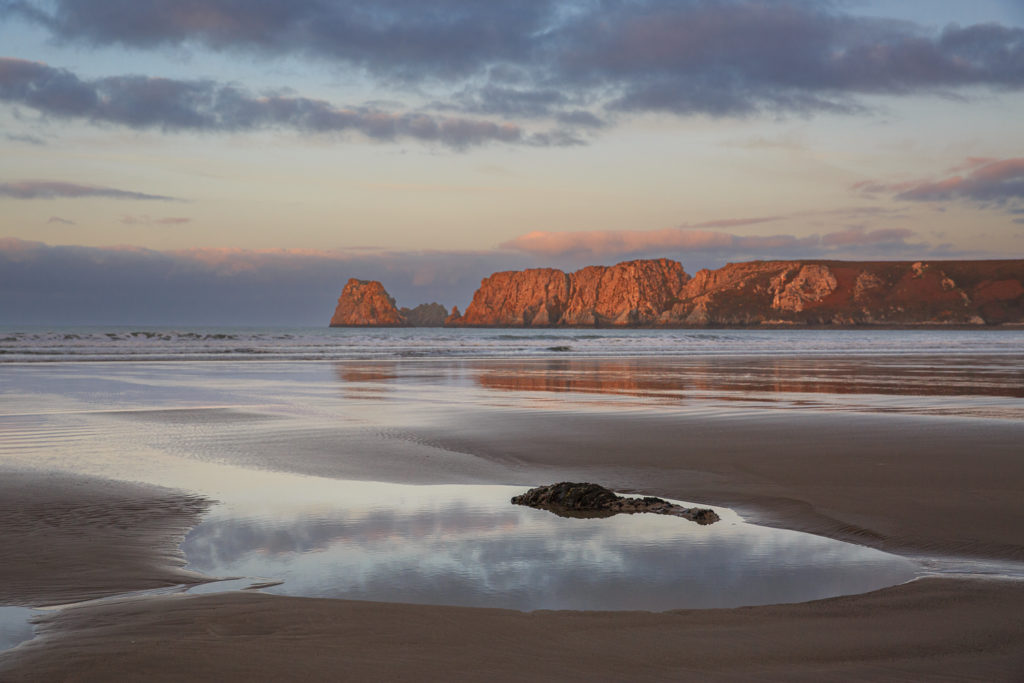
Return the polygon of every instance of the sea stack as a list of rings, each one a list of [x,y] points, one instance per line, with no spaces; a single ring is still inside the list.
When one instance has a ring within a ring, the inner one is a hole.
[[[351,326],[403,326],[403,320],[396,306],[395,301],[387,292],[380,282],[352,278],[346,284],[338,300],[337,306],[330,323],[330,327]]]
[[[439,327],[443,325],[448,314],[447,308],[437,303],[420,304],[414,308],[397,308],[395,301],[378,281],[364,280],[353,278],[348,281],[343,289],[333,316],[330,322],[331,327],[359,326],[366,327]]]

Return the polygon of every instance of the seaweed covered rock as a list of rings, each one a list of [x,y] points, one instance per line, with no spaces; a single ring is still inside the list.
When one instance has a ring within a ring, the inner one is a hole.
[[[688,508],[654,497],[630,498],[619,496],[605,487],[591,483],[562,482],[555,484],[533,488],[521,495],[512,498],[511,503],[550,511],[561,516],[570,517],[607,517],[617,514],[652,513],[683,517],[704,526],[720,520],[714,510],[707,508]]]

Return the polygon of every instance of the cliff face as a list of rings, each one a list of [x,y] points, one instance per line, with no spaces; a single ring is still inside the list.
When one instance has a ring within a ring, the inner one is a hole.
[[[446,324],[470,326],[540,326],[558,324],[569,300],[570,288],[569,276],[557,269],[530,269],[522,271],[510,271],[498,272],[484,279],[464,314],[458,318],[450,317]]]
[[[716,271],[699,271],[663,319],[670,324],[715,325],[800,324],[838,325],[905,324],[995,324],[1024,321],[1024,261],[853,262],[827,261],[732,263]]]
[[[691,279],[676,261],[662,259],[624,262],[612,267],[592,266],[570,274],[550,268],[498,273],[484,280],[463,316],[454,311],[444,324],[455,326],[669,326],[814,324],[819,325],[996,324],[1024,321],[1024,261],[849,262],[833,261],[776,261],[730,264],[716,271],[701,270]]]
[[[668,259],[628,261],[610,267],[592,266],[580,270],[570,275],[571,297],[561,324],[585,326],[600,324],[623,325],[649,325],[657,323],[660,315],[678,296],[680,291],[690,278],[679,263]]]
[[[716,270],[701,270],[691,278],[679,263],[668,259],[626,261],[613,266],[590,266],[572,273],[550,268],[500,272],[484,279],[464,314],[454,307],[450,316],[439,303],[399,309],[379,282],[350,279],[344,288],[330,326],[432,326],[547,327],[640,326],[644,327],[801,325],[857,326],[862,325],[961,325],[1024,324],[1024,260],[903,262],[765,261],[730,264]]]
[[[658,318],[689,278],[679,263],[666,259],[624,262],[611,267],[591,266],[570,274],[554,269],[535,269],[500,272],[484,279],[464,314],[451,316],[445,324],[457,326],[534,326],[648,325],[657,323]]]

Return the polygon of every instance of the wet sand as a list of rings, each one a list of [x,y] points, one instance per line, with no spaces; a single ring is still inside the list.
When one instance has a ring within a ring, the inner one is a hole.
[[[732,507],[751,521],[809,532],[911,555],[921,553],[1024,560],[1024,421],[955,419],[921,416],[765,411],[761,414],[713,414],[699,417],[625,414],[583,415],[553,411],[546,413],[510,413],[471,416],[459,430],[424,429],[406,435],[446,449],[471,453],[516,470],[518,478],[540,483],[565,479],[598,481],[619,490]]]
[[[663,613],[527,612],[276,597],[249,593],[161,598],[64,611],[47,626],[53,633],[24,646],[0,673],[3,681],[71,681],[432,680],[582,680],[961,681],[1019,681],[1024,661],[1020,635],[1024,630],[1024,583],[930,579],[865,595],[792,605]]]
[[[432,680],[436,679],[543,680],[937,680],[1024,681],[1024,581],[949,576],[925,579],[867,594],[791,605],[659,613],[520,612],[280,597],[255,593],[159,597],[66,609],[45,619],[40,637],[0,657],[0,680]],[[418,481],[449,480],[453,471],[486,483],[542,484],[561,479],[590,479],[623,490],[736,508],[750,519],[915,555],[922,553],[1020,561],[1024,558],[1024,422],[1012,419],[953,418],[933,415],[776,410],[661,413],[631,410],[627,403],[588,411],[562,410],[558,401],[533,410],[470,406],[439,406],[429,422],[392,430],[377,448],[343,459],[294,457],[294,453],[324,452],[327,441],[293,439],[294,452],[245,447],[245,465],[328,476]],[[202,499],[165,490],[63,475],[55,477],[0,471],[1,604],[50,604],[181,581],[177,543],[204,508]]]
[[[0,470],[0,605],[47,606],[105,597],[121,593],[205,581],[204,577],[181,569],[185,562],[178,547],[188,530],[197,523],[210,502],[198,497],[160,488],[50,472]]]

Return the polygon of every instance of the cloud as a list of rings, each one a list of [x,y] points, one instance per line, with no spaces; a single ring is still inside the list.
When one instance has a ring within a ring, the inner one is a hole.
[[[963,175],[955,175],[936,180],[919,180],[897,183],[887,183],[875,181],[861,181],[852,188],[864,194],[889,194],[900,200],[919,201],[941,201],[964,200],[982,204],[1004,206],[1016,204],[1024,199],[1024,158],[1013,158],[1001,160],[985,158],[972,158],[955,167],[953,171],[968,171]]]
[[[507,116],[590,116],[589,124],[605,123],[615,112],[665,111],[681,115],[743,116],[766,111],[796,113],[864,111],[863,94],[970,93],[970,88],[1017,89],[1024,87],[1024,29],[994,23],[933,29],[910,22],[853,15],[842,9],[852,3],[793,0],[495,0],[484,2],[457,0],[270,0],[239,4],[237,0],[137,0],[117,3],[115,12],[109,0],[0,0],[0,5],[49,31],[58,41],[98,46],[114,44],[141,49],[194,46],[267,58],[293,55],[356,69],[389,86],[442,85],[453,93],[448,105]]]
[[[680,226],[687,228],[710,228],[733,227],[778,221],[783,219],[783,216],[768,216],[765,217],[721,219]]]
[[[36,136],[25,134],[9,134],[10,133],[4,135],[9,142],[15,142],[37,146],[44,146],[48,143],[44,139]]]
[[[610,107],[626,111],[666,111],[681,114],[746,115],[765,110],[806,113],[817,111],[855,113],[865,108],[856,97],[867,94],[904,95],[923,92],[942,92],[972,86],[1019,89],[1024,86],[1024,73],[1019,66],[1024,50],[1024,30],[996,25],[949,27],[937,34],[910,23],[854,16],[837,12],[831,3],[787,2],[619,2],[613,11],[597,13],[573,29],[575,48],[566,56],[564,69],[580,80],[619,83],[619,94]]]
[[[73,225],[77,224],[73,221],[56,216],[52,216],[47,220],[47,224],[56,224]]]
[[[148,215],[126,215],[121,218],[120,223],[128,225],[178,225],[191,222],[192,218],[182,217],[175,217],[153,218]]]
[[[20,180],[0,184],[0,198],[23,199],[83,198],[94,197],[101,197],[113,199],[132,200],[181,201],[173,197],[129,191],[106,187],[86,185],[61,181],[43,180]]]
[[[220,131],[233,132],[272,128],[285,128],[314,133],[334,133],[357,132],[376,140],[414,139],[459,148],[494,142],[545,146],[579,144],[569,132],[556,130],[530,134],[515,124],[478,119],[433,115],[417,112],[392,112],[370,107],[337,107],[323,100],[277,95],[256,96],[237,87],[204,80],[180,80],[139,76],[120,76],[85,81],[71,72],[41,63],[0,57],[0,100],[30,107],[48,116],[87,120],[94,123],[116,124],[138,129],[156,128],[168,131]]]
[[[501,61],[521,62],[537,45],[539,34],[552,26],[565,3],[554,0],[492,0],[484,4],[459,0],[273,0],[240,4],[235,0],[140,0],[118,3],[115,11],[108,0],[59,0],[54,3],[7,1],[8,8],[43,26],[61,40],[100,45],[114,43],[137,48],[153,48],[194,43],[216,50],[241,50],[265,56],[298,54],[348,63],[379,73],[419,76],[424,74],[453,76],[474,72],[480,64]]]
[[[721,231],[692,229],[688,227],[641,231],[628,231],[624,230],[560,232],[535,231],[501,244],[501,248],[514,250],[545,257],[579,256],[624,258],[633,256],[648,255],[707,253],[756,258],[783,253],[788,255],[823,256],[843,248],[882,247],[886,248],[919,246],[906,242],[916,234],[909,229],[885,229],[869,231],[860,226],[820,235],[801,236],[790,234],[759,236],[740,235]],[[727,225],[730,221],[718,221]]]
[[[904,244],[906,240],[914,236],[915,232],[908,229],[888,229],[868,230],[862,226],[857,226],[848,229],[825,234],[821,238],[821,245],[827,247],[875,245],[893,245]]]

